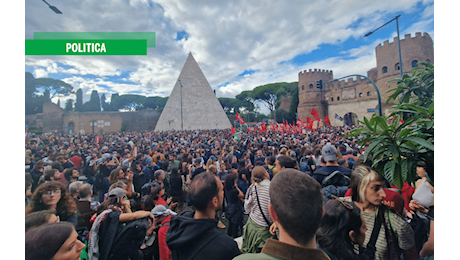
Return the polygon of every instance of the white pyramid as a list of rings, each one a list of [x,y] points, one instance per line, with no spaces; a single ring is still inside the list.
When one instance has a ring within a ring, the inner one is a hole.
[[[170,95],[157,123],[154,131],[177,130],[218,129],[224,129],[231,128],[231,124],[221,105],[204,75],[191,53],[190,52],[186,61]]]

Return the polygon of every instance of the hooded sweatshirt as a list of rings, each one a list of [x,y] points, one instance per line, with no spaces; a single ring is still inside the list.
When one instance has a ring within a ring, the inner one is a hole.
[[[232,259],[241,253],[235,241],[227,235],[217,229],[218,219],[193,219],[195,211],[184,211],[179,214],[171,217],[170,224],[166,237],[166,242],[172,253],[173,260],[196,259],[220,259],[218,260]]]

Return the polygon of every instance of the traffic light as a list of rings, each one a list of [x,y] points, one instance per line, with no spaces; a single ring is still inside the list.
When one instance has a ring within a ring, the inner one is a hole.
[[[317,81],[317,88],[321,90],[323,89],[323,83],[322,79],[318,80]]]

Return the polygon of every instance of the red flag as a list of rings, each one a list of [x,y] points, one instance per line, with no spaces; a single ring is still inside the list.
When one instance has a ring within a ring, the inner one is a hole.
[[[240,125],[244,125],[245,123],[242,118],[237,111],[236,115],[236,119],[239,121]]]
[[[267,129],[265,124],[264,123],[264,122],[261,123],[262,130],[264,133]]]
[[[251,128],[249,127],[247,127],[248,132],[251,132]]]
[[[313,120],[311,118],[307,117],[307,122],[308,126],[307,129],[312,130],[313,124]]]
[[[316,121],[320,121],[319,115],[317,110],[314,109],[316,108],[313,108],[311,114],[312,115],[313,115]]]
[[[324,120],[324,124],[325,123],[330,127],[332,127],[330,123],[330,121],[327,115],[326,116]]]
[[[99,142],[100,137],[98,136],[96,136],[95,141],[96,143],[100,143]]]
[[[302,122],[299,117],[296,122],[297,126],[302,125]]]
[[[236,134],[236,132],[234,128],[233,127],[232,125],[231,128],[231,135],[234,136],[232,135]]]

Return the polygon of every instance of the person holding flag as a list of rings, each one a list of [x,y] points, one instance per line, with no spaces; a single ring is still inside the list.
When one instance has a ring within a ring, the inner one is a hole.
[[[238,135],[232,125],[231,129],[231,133],[232,137],[238,139],[236,140],[240,140],[239,136]]]
[[[262,120],[261,126],[262,130],[261,128],[261,132],[266,132],[267,129],[266,126]]]
[[[326,116],[324,120],[324,123],[328,125],[330,127],[332,127],[329,119],[327,115]]]
[[[306,121],[307,120],[308,127],[307,128],[308,130],[312,130],[313,128],[313,122],[314,122],[311,118],[307,117]]]
[[[242,127],[244,124],[247,128],[249,126],[247,125],[237,111],[236,116],[236,121],[237,119],[240,125],[242,131]]]
[[[313,118],[314,117],[316,121],[320,121],[319,115],[317,110],[314,109],[316,108],[313,108],[311,114],[312,116],[313,114]]]

